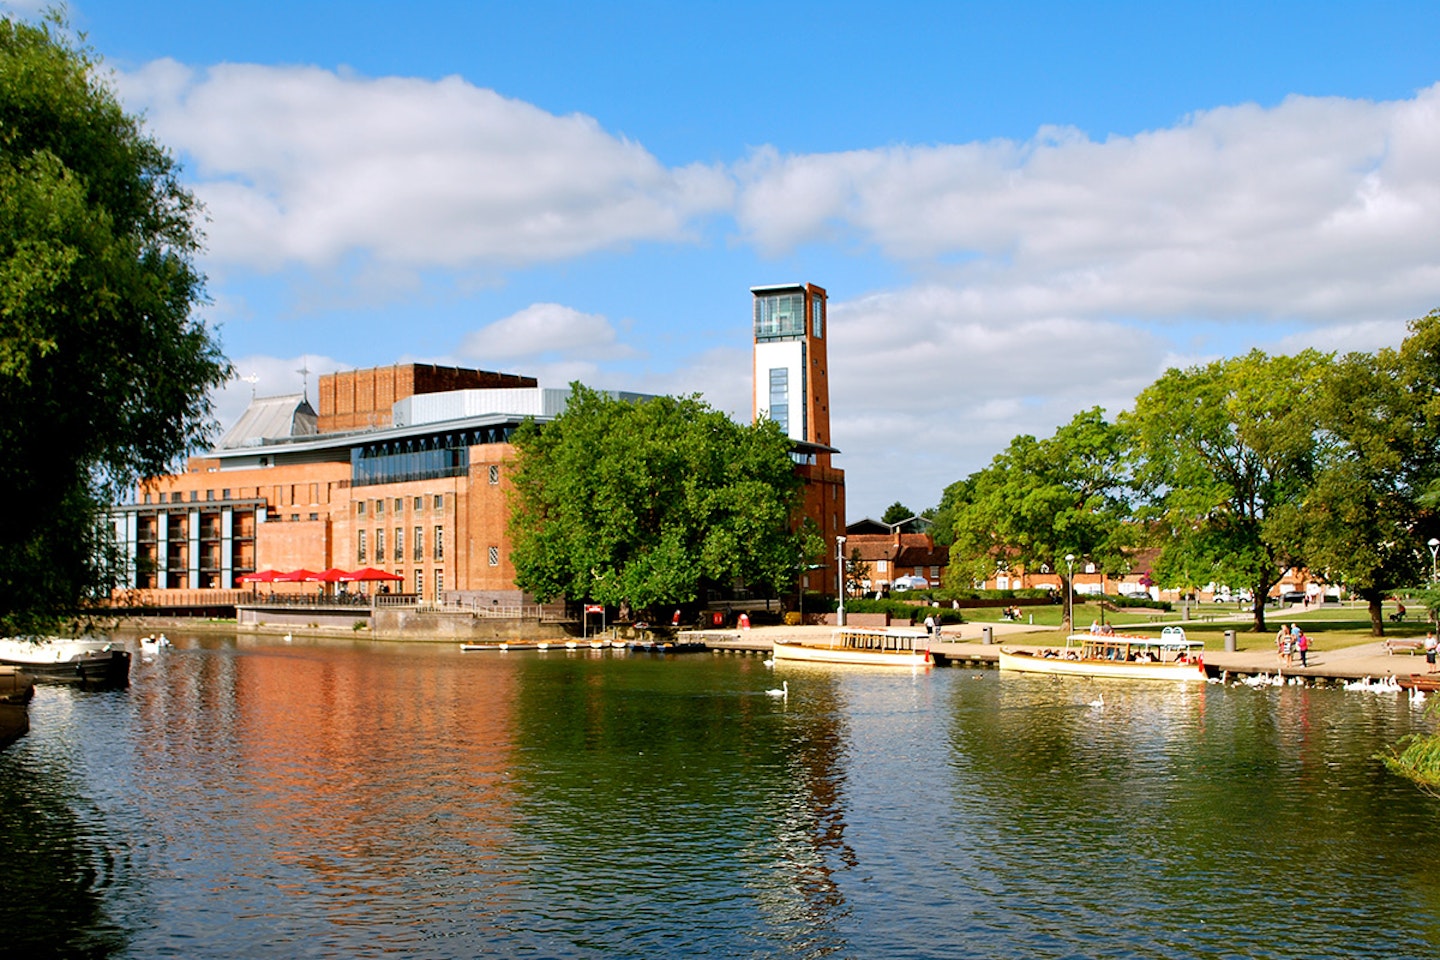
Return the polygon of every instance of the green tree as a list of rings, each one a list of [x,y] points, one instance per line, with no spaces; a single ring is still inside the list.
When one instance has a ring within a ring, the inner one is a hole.
[[[1064,557],[1069,553],[1104,570],[1116,570],[1125,563],[1128,507],[1123,495],[1124,436],[1118,428],[1107,421],[1098,407],[1078,414],[1046,441],[1020,435],[987,467],[947,490],[939,512],[951,516],[952,541],[949,570],[968,581],[986,579],[996,570],[1014,564],[1033,570],[1045,567],[1057,572],[1070,590]]]
[[[794,583],[798,561],[813,544],[791,528],[799,503],[799,481],[790,455],[792,444],[771,420],[742,427],[694,397],[625,401],[574,384],[566,411],[546,426],[528,422],[514,436],[517,454],[510,522],[517,585],[543,598],[566,597],[645,609],[693,601],[706,583],[728,584],[738,581],[779,592]]]
[[[1428,578],[1431,559],[1423,544],[1435,524],[1430,512],[1420,502],[1434,476],[1436,434],[1426,418],[1425,404],[1440,384],[1426,383],[1413,363],[1414,344],[1406,344],[1413,349],[1383,350],[1376,355],[1352,354],[1337,361],[1320,383],[1317,406],[1321,442],[1317,473],[1300,511],[1293,511],[1309,568],[1334,582],[1342,582],[1368,604],[1373,636],[1384,636],[1383,599],[1399,588],[1412,586]],[[1412,337],[1433,336],[1440,319],[1433,316],[1412,324]]]
[[[1153,569],[1159,583],[1174,587],[1188,587],[1213,581],[1254,590],[1254,629],[1265,631],[1264,600],[1285,569],[1303,561],[1299,514],[1315,476],[1317,456],[1317,395],[1320,379],[1330,365],[1330,357],[1309,349],[1295,356],[1269,357],[1260,351],[1187,369],[1171,369],[1137,398],[1135,409],[1120,419],[1134,439],[1134,479],[1147,507],[1142,511],[1163,547]]]
[[[881,518],[882,523],[893,525],[914,517],[915,513],[898,500],[886,508]]]
[[[38,24],[0,18],[0,410],[0,486],[10,507],[0,515],[0,629],[10,632],[40,631],[112,586],[100,519],[106,509],[140,478],[171,472],[182,455],[204,441],[212,424],[209,389],[223,383],[230,371],[211,332],[191,312],[203,299],[203,279],[193,263],[200,242],[195,201],[179,182],[175,161],[123,109],[101,77],[94,54],[73,42],[58,15]]]

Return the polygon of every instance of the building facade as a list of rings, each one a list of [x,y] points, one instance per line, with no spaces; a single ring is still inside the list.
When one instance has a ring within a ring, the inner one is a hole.
[[[803,516],[811,521],[827,548],[816,569],[804,573],[806,591],[833,593],[838,589],[837,539],[845,530],[845,472],[833,466],[832,456],[839,452],[831,446],[827,338],[827,295],[824,289],[808,282],[751,287],[753,302],[753,417],[774,420],[795,444],[793,456],[802,482]]]
[[[540,388],[534,377],[424,364],[408,364],[323,375],[318,382],[318,412],[303,394],[256,399],[214,449],[189,461],[184,473],[151,479],[111,514],[124,600],[135,604],[224,602],[227,597],[197,595],[252,590],[241,578],[265,571],[376,568],[401,579],[390,589],[430,599],[459,595],[506,604],[520,602],[507,532],[509,472],[515,452],[509,438],[527,417],[543,423],[562,413],[570,391]],[[757,414],[778,420],[795,443],[796,470],[804,482],[803,509],[829,547],[826,567],[809,573],[808,590],[835,589],[834,539],[844,526],[844,473],[831,466],[824,290],[809,284],[755,289]],[[314,582],[266,585],[266,592],[315,592]],[[766,388],[760,404],[762,369]]]

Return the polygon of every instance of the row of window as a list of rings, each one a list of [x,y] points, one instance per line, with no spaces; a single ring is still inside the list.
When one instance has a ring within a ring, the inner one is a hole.
[[[373,542],[375,562],[385,562],[387,558],[386,529],[378,528],[373,531],[363,530],[357,531],[357,557],[360,563],[368,563],[368,545]],[[444,526],[436,525],[433,529],[431,544],[432,560],[444,560]],[[405,529],[398,526],[393,529],[394,538],[391,542],[393,549],[391,559],[398,561],[405,560]],[[424,527],[417,525],[413,527],[412,556],[416,559],[423,559],[425,551],[424,536]]]
[[[186,501],[183,492],[177,491],[168,495],[168,502],[166,493],[162,492],[158,493],[158,503],[181,503]],[[199,490],[190,490],[189,495],[189,502],[199,502]],[[216,499],[214,489],[205,490],[205,501],[212,501]],[[231,491],[228,487],[221,490],[221,500],[227,500],[231,499]],[[149,505],[152,501],[152,494],[146,492],[143,496],[143,502]]]
[[[418,514],[424,511],[427,500],[431,502],[433,511],[441,511],[444,507],[444,494],[418,495],[412,498],[400,497],[356,501],[356,516],[364,516],[368,513],[377,517],[385,515],[388,503],[392,504],[392,511],[395,516],[403,515],[407,499],[412,499],[412,512]]]

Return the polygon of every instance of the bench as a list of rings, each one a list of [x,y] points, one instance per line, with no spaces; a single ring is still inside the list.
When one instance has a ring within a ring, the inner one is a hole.
[[[1397,651],[1404,651],[1411,654],[1424,652],[1424,641],[1420,639],[1387,639],[1383,642],[1388,655],[1392,655]]]

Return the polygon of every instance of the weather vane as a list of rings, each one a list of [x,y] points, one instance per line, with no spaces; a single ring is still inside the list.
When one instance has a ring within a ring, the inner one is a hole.
[[[308,356],[302,359],[302,366],[296,372],[302,375],[302,393],[305,399],[308,400],[308,374],[311,372],[308,367]]]

